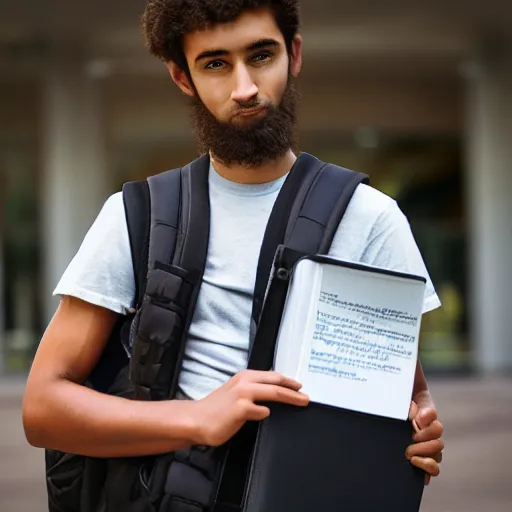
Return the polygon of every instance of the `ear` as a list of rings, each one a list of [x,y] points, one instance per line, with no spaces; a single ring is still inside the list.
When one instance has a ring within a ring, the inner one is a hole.
[[[292,42],[292,54],[290,60],[290,70],[293,77],[297,78],[302,68],[303,44],[303,40],[301,35],[297,34],[294,38]]]
[[[195,96],[195,89],[192,84],[186,72],[181,69],[176,63],[171,61],[166,63],[166,66],[174,82],[179,88],[182,92],[189,96]]]

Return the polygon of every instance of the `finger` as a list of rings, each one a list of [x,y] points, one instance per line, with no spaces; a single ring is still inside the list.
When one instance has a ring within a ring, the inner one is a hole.
[[[424,429],[430,425],[435,421],[437,421],[437,412],[435,408],[431,407],[427,407],[425,408],[420,408],[415,418],[419,428]]]
[[[254,421],[261,421],[269,417],[271,413],[270,409],[268,407],[256,405],[254,405],[248,409],[247,420]]]
[[[276,402],[299,406],[305,406],[309,404],[309,397],[303,393],[279,385],[259,384],[254,384],[250,391],[250,399],[254,402]]]
[[[436,420],[428,426],[418,431],[413,434],[413,440],[418,443],[432,440],[439,439],[443,435],[444,429],[442,424],[437,420]]]
[[[271,371],[247,371],[246,374],[248,379],[252,382],[264,384],[268,384],[281,386],[297,391],[302,388],[302,384],[295,380],[285,376],[277,372]]]
[[[415,456],[428,457],[434,457],[438,455],[444,448],[444,441],[437,439],[439,440],[433,440],[426,442],[418,443],[409,445],[406,450],[406,457],[410,459]]]
[[[413,457],[410,461],[412,465],[419,468],[427,473],[432,476],[438,476],[440,472],[439,465],[433,458],[425,457]]]
[[[418,412],[418,405],[413,401],[411,401],[411,403],[409,411],[409,420],[413,420],[417,416]]]
[[[425,485],[427,486],[429,485],[431,480],[431,476],[430,474],[426,474],[425,477]]]
[[[444,453],[440,452],[433,457],[436,462],[441,463],[443,459],[443,454]]]

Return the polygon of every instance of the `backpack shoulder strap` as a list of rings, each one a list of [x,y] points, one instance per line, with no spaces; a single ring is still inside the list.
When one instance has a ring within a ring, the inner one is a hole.
[[[135,284],[134,306],[136,309],[141,302],[146,276],[150,223],[150,197],[148,183],[145,181],[129,182],[123,185],[123,200],[130,244],[131,253]]]
[[[277,248],[281,243],[297,251],[313,254],[327,252],[341,220],[356,188],[361,183],[368,183],[370,179],[366,175],[326,163],[307,153],[301,153],[284,184],[273,208],[266,229],[259,257],[253,303],[253,331],[258,324],[269,279]]]
[[[285,241],[285,245],[291,249],[308,254],[324,254],[328,252],[335,234],[356,189],[362,183],[368,184],[370,179],[367,175],[331,164],[326,164],[316,176],[314,181],[306,192],[305,199],[296,217],[290,217]]]
[[[301,154],[300,159],[305,168],[306,179],[300,179],[292,205],[288,202],[289,214],[283,241],[276,232],[272,226],[272,222],[280,223],[277,215],[277,206],[272,212],[264,239],[260,259],[275,261],[278,246],[282,245],[286,247],[286,267],[290,268],[304,254],[320,254],[328,252],[339,224],[358,185],[362,183],[369,183],[369,179],[366,175],[330,164],[326,164],[310,155]],[[275,342],[288,286],[287,279],[268,279],[273,277],[270,268],[269,273],[258,272],[255,288],[254,308],[256,312],[253,319],[257,327],[251,339],[248,368],[262,370],[269,369],[272,363]],[[264,301],[266,307],[262,310]]]
[[[135,282],[135,308],[139,308],[145,293],[148,268],[157,260],[170,264],[173,258],[178,236],[178,230],[181,202],[181,169],[175,169],[150,177],[144,181],[130,182],[123,185],[123,197],[130,244]]]
[[[182,169],[175,169],[155,176],[149,177],[147,181],[151,199],[147,261],[145,270],[152,268],[157,261],[168,265],[172,264],[178,239],[178,235],[182,200]]]
[[[156,379],[152,395],[166,398],[175,396],[184,355],[187,334],[191,324],[205,268],[209,240],[210,220],[210,207],[208,181],[210,161],[207,153],[184,167],[173,176],[175,189],[171,195],[165,194],[160,179],[149,180],[151,195],[161,206],[152,208],[151,231],[149,250],[149,272],[162,268],[180,277],[178,281],[162,283],[159,288],[173,288],[180,282],[175,291],[173,301],[183,312],[180,322],[180,334],[175,334],[176,342],[174,347],[170,347],[166,361],[162,360],[162,370]]]
[[[299,215],[300,209],[312,184],[321,170],[326,164],[306,153],[301,153],[296,161],[283,185],[271,212],[264,236],[259,256],[253,301],[253,329],[259,323],[263,302],[277,247],[286,239],[290,223],[290,219],[294,219]]]
[[[209,200],[208,189],[209,155],[204,155],[182,168],[170,171],[151,177],[147,181],[151,199],[149,236],[147,266],[152,269],[156,264],[175,265],[183,267],[187,272],[200,273],[204,270],[209,231]]]
[[[170,171],[148,178],[149,212],[144,221],[148,233],[145,237],[142,255],[137,272],[139,285],[137,314],[130,332],[130,378],[138,399],[149,400],[158,400],[174,398],[184,353],[186,336],[191,322],[205,265],[209,238],[209,198],[208,191],[209,155],[204,155],[195,161],[180,169]],[[137,238],[132,235],[132,246],[135,255]],[[139,259],[134,258],[134,268]]]

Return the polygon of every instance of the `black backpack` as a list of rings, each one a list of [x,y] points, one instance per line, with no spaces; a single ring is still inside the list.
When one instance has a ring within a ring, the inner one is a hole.
[[[167,400],[175,398],[186,338],[197,300],[206,260],[210,220],[208,181],[210,160],[207,154],[182,168],[166,172],[139,182],[124,184],[123,193],[136,285],[136,300],[133,314],[120,318],[98,364],[85,384],[97,391],[136,400]],[[240,510],[258,423],[249,423],[229,442],[220,448],[198,447],[157,456],[115,459],[100,459],[46,450],[46,477],[50,512],[234,512]],[[266,370],[271,369],[276,335],[287,290],[289,270],[299,257],[305,254],[326,254],[357,185],[370,181],[366,175],[325,163],[306,153],[301,153],[286,179],[275,203],[266,229],[259,258],[254,293],[248,368]]]

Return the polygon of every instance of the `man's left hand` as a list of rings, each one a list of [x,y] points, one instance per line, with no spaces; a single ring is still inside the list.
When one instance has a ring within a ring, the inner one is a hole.
[[[415,466],[426,471],[425,484],[428,485],[432,476],[437,476],[439,473],[439,465],[442,460],[442,452],[444,448],[444,442],[440,439],[443,433],[443,427],[438,418],[436,409],[430,394],[428,391],[421,391],[415,395],[410,407],[409,418],[413,423],[415,431],[413,438],[414,443],[409,446],[406,451],[406,457]]]

